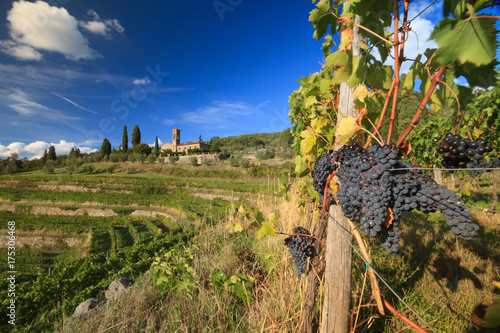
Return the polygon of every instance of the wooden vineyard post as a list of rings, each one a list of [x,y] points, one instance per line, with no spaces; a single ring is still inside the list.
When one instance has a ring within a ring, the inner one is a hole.
[[[352,250],[349,243],[352,243],[352,236],[347,218],[345,218],[340,206],[336,205],[331,205],[329,211],[331,218],[328,219],[328,228],[327,232],[326,249],[325,291],[321,324],[321,332],[325,333],[329,332],[342,333],[347,333],[349,331],[351,296],[351,278]],[[349,87],[344,81],[340,87],[339,103],[337,121],[338,122],[344,117],[354,116],[355,117],[359,116],[354,107],[354,103],[353,92],[355,87]],[[354,25],[353,32],[352,48],[354,57],[362,54],[359,44],[361,37],[358,33],[358,27]],[[359,16],[356,15],[354,22],[359,24]],[[344,5],[344,9],[348,8],[347,1]]]
[[[352,242],[352,235],[345,231],[350,231],[350,227],[347,220],[344,216],[340,206],[336,205],[331,205],[329,211],[330,217],[328,223],[326,251],[325,288],[325,295],[321,325],[321,332],[332,332],[345,333],[349,332],[351,293],[351,278],[352,250],[349,242]]]
[[[315,317],[315,312],[316,300],[318,292],[318,287],[322,278],[325,265],[323,260],[312,267],[314,268],[307,274],[306,289],[302,304],[302,308],[300,321],[301,325],[301,332],[306,333],[312,333],[316,331],[313,326],[313,322]],[[314,231],[314,236],[319,239],[322,239],[326,230],[327,222],[327,217],[323,214],[319,219]],[[320,246],[319,242],[315,241],[312,245]]]

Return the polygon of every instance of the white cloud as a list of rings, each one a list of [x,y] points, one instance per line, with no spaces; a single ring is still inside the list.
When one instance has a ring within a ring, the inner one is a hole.
[[[236,102],[215,100],[211,105],[198,108],[194,111],[188,112],[182,114],[179,123],[200,125],[201,124],[210,126],[213,128],[231,128],[237,125],[237,122],[241,122],[242,117],[251,115],[259,111],[257,107],[251,106],[242,102]],[[163,122],[166,126],[170,119],[164,119]]]
[[[172,126],[177,122],[173,119],[170,119],[166,118],[162,120],[162,124],[166,125],[167,126]]]
[[[118,20],[114,19],[110,19],[102,20],[97,13],[93,10],[89,10],[87,14],[93,17],[93,20],[85,22],[81,21],[80,20],[79,25],[88,31],[95,34],[101,35],[108,39],[112,37],[113,32],[123,33],[125,30],[121,25]]]
[[[30,158],[39,157],[43,155],[45,148],[47,151],[50,146],[54,146],[57,155],[64,155],[69,154],[71,148],[78,147],[82,153],[90,153],[98,150],[90,147],[80,146],[76,143],[72,142],[68,142],[64,140],[60,140],[59,142],[54,142],[50,143],[42,141],[38,141],[27,144],[20,142],[13,142],[6,146],[5,146],[0,143],[0,157],[4,158],[6,157],[10,157],[11,154],[15,152],[21,157],[28,157]]]
[[[10,40],[4,40],[0,42],[0,51],[15,57],[21,60],[37,60],[35,61],[41,60],[42,56],[43,55],[30,46],[26,45],[19,45],[14,42]]]
[[[400,73],[407,73],[412,64],[414,59],[428,48],[437,48],[437,43],[433,40],[429,40],[431,34],[434,29],[435,25],[432,21],[437,21],[437,17],[442,14],[439,13],[440,8],[442,8],[442,1],[435,3],[423,12],[422,12],[432,1],[421,1],[419,2],[412,2],[409,8],[408,18],[410,19],[414,18],[410,26],[412,30],[409,34],[404,49],[404,55],[408,60],[403,63],[400,70]],[[389,56],[384,64],[394,66],[394,59]],[[372,52],[377,59],[381,59],[380,55],[377,49],[375,47]],[[388,31],[393,32],[394,28],[392,24]],[[425,56],[421,60],[421,62],[426,61]],[[415,17],[420,13],[419,17]]]
[[[11,103],[7,105],[21,116],[35,118],[43,118],[56,121],[81,120],[81,118],[68,116],[58,110],[49,107],[39,103],[35,101],[33,97],[28,95],[27,93],[21,90],[16,88],[7,96]]]
[[[146,78],[139,79],[135,79],[133,82],[134,85],[149,85],[151,84],[151,80],[149,78],[145,77]]]
[[[90,48],[89,44],[78,29],[78,22],[65,8],[52,6],[43,1],[27,2],[21,0],[14,2],[12,8],[8,13],[7,18],[11,41],[3,41],[2,51],[12,55],[22,60],[41,60],[41,54],[36,50],[40,50],[63,53],[66,58],[74,60],[85,59],[91,59],[102,57],[98,52]]]

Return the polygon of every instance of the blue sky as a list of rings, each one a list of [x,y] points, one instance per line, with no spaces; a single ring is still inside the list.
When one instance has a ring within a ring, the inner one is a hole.
[[[288,97],[298,86],[297,79],[320,70],[322,61],[321,42],[312,39],[313,29],[308,21],[309,12],[315,8],[310,1],[271,1],[264,4],[246,0],[212,0],[192,2],[177,1],[87,0],[8,1],[0,2],[0,149],[0,157],[8,157],[13,150],[26,157],[38,156],[50,145],[55,145],[59,155],[76,146],[87,152],[100,148],[103,138],[107,137],[116,149],[121,143],[123,126],[127,124],[129,139],[135,124],[139,125],[144,143],[152,144],[157,134],[161,142],[170,141],[172,127],[181,128],[181,142],[197,140],[200,133],[204,140],[219,136],[281,131],[291,126],[288,117]],[[419,37],[419,52],[432,45],[427,39],[436,20],[441,18],[442,4],[438,2],[412,24]],[[422,8],[431,1],[415,1],[414,9]],[[406,50],[416,49],[416,38]]]

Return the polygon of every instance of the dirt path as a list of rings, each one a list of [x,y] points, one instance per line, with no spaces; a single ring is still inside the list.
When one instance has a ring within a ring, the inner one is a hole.
[[[80,237],[68,237],[60,238],[62,237],[44,236],[16,236],[16,247],[22,247],[27,245],[33,248],[37,248],[41,247],[45,245],[50,246],[54,246],[58,244],[61,240],[69,247],[82,247],[85,241]],[[0,243],[0,248],[4,248],[8,247],[8,241],[3,239]]]

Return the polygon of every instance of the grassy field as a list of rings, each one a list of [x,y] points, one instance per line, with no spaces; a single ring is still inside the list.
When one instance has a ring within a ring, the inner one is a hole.
[[[288,250],[283,244],[284,235],[267,236],[257,240],[252,229],[230,234],[227,225],[238,221],[237,209],[242,202],[251,205],[267,216],[277,210],[281,214],[276,224],[277,230],[289,234],[296,225],[313,230],[318,215],[306,212],[296,204],[301,195],[292,188],[291,202],[274,194],[279,190],[278,171],[274,169],[261,177],[252,177],[245,171],[224,167],[148,166],[131,175],[125,169],[109,174],[52,174],[34,173],[0,177],[0,217],[1,221],[15,221],[18,235],[26,238],[40,236],[39,246],[22,247],[17,254],[18,263],[25,259],[26,277],[19,276],[20,281],[34,279],[47,290],[51,290],[48,266],[67,287],[67,304],[59,310],[47,304],[45,320],[27,312],[25,318],[38,318],[32,323],[42,331],[122,332],[151,331],[180,332],[289,332],[301,330],[300,318],[306,283],[306,277],[297,278]],[[427,215],[409,211],[401,217],[402,240],[400,254],[388,256],[376,240],[364,236],[376,270],[399,295],[439,332],[493,332],[475,325],[482,305],[491,305],[500,293],[491,282],[500,280],[500,216],[472,208],[473,218],[481,227],[479,237],[470,241],[455,238],[439,213]],[[351,327],[356,332],[411,332],[410,326],[390,315],[382,317],[378,314],[365,276],[367,268],[359,258],[353,257]],[[103,290],[112,279],[124,275],[134,278],[136,284],[114,302],[110,302],[82,318],[69,319],[77,300],[103,295]],[[486,173],[479,183],[465,182],[472,195],[465,199],[467,204],[487,208],[491,199],[491,177]],[[171,272],[167,280],[178,287],[170,289],[156,283],[149,270],[154,257],[165,253],[172,259],[164,262]],[[420,325],[425,326],[381,283],[382,295],[398,310]],[[40,207],[57,208],[71,215],[31,214]],[[323,278],[316,304],[316,318],[321,318]],[[61,259],[68,260],[68,270],[78,270],[83,273],[59,273]],[[75,280],[92,282],[92,287],[82,290],[72,287]],[[110,210],[112,216],[93,216],[85,209]],[[57,188],[40,190],[39,185],[73,185],[72,190]],[[80,238],[80,245],[68,246],[67,238]],[[186,236],[181,241],[177,233]],[[83,189],[97,189],[93,193]]]

